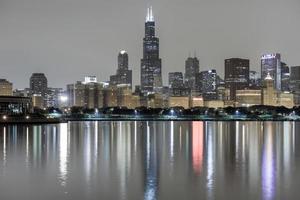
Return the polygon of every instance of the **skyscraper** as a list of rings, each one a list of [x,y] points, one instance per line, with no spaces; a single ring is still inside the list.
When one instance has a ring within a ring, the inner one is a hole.
[[[185,82],[186,84],[190,89],[195,90],[196,88],[196,81],[195,83],[196,78],[196,74],[200,73],[199,72],[200,67],[199,66],[199,61],[196,57],[192,58],[193,57],[188,57],[185,63]]]
[[[295,103],[296,105],[300,105],[300,66],[293,66],[292,68],[291,66],[291,71],[290,75],[291,73],[290,80],[290,86],[291,92],[292,90],[295,96],[294,97]]]
[[[45,98],[48,88],[47,79],[44,73],[33,73],[31,77],[30,78],[30,88],[31,94],[39,94],[44,98]]]
[[[236,58],[232,58],[230,59],[226,59],[225,62],[225,87],[230,89],[230,100],[231,100],[235,101],[236,97],[236,90],[240,90],[245,89],[249,86],[249,65],[250,61],[247,59]]]
[[[286,63],[282,62],[281,63],[281,90],[284,91],[290,91],[289,83],[290,81],[290,73],[289,68]]]
[[[198,87],[199,92],[202,93],[204,100],[215,100],[218,98],[217,91],[217,74],[216,70],[212,69],[214,70],[202,71],[196,75],[196,84]]]
[[[143,40],[143,57],[141,60],[141,89],[143,94],[146,95],[154,92],[158,89],[162,87],[162,79],[161,64],[161,60],[159,57],[159,40],[155,35],[155,23],[153,14],[152,10],[152,6],[148,8],[146,20],[145,25],[145,36]]]
[[[261,57],[261,79],[264,80],[268,75],[269,74],[273,80],[275,89],[280,90],[281,90],[281,58],[280,54],[276,53],[277,54],[266,54]]]
[[[110,76],[110,83],[111,85],[126,84],[130,85],[130,89],[132,86],[132,70],[129,70],[128,67],[128,55],[126,51],[123,50],[119,52],[118,57],[118,67],[117,71],[115,75]]]
[[[170,72],[168,75],[169,88],[170,87],[174,88],[182,87],[183,85],[183,76],[182,72]]]

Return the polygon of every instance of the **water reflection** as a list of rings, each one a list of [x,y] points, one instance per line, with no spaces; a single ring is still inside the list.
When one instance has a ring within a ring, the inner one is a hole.
[[[296,199],[300,193],[296,187],[300,182],[300,138],[298,134],[300,130],[300,123],[296,122],[78,122],[53,125],[23,126],[0,126],[0,199],[7,199],[51,199],[100,199],[161,199],[242,199],[246,196],[250,199]]]

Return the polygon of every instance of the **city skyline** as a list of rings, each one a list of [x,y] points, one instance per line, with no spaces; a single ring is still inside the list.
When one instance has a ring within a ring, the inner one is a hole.
[[[3,71],[1,78],[5,78],[14,83],[14,88],[22,88],[28,86],[28,79],[32,73],[37,72],[45,73],[49,80],[49,86],[60,87],[79,79],[86,75],[96,75],[99,80],[108,80],[117,68],[116,54],[124,48],[129,54],[129,65],[133,71],[133,77],[140,77],[140,60],[142,53],[143,26],[145,21],[147,2],[133,1],[136,5],[125,6],[123,2],[101,3],[90,2],[84,8],[80,9],[81,1],[75,1],[73,5],[66,4],[68,0],[59,5],[52,3],[41,1],[33,5],[37,8],[31,12],[33,1],[28,0],[25,5],[17,4],[13,1],[2,2],[1,12],[4,17],[0,20],[0,26],[2,30],[0,37],[1,46],[0,65]],[[272,1],[273,4],[268,4],[268,1],[259,4],[249,3],[242,4],[233,0],[226,4],[224,8],[228,8],[228,13],[233,13],[235,6],[239,6],[238,14],[250,6],[255,12],[251,14],[247,13],[239,20],[224,12],[224,18],[218,20],[214,17],[199,18],[208,11],[220,11],[221,3],[213,3],[188,1],[185,5],[175,2],[167,6],[167,0],[158,2],[152,0],[156,22],[157,34],[161,42],[161,49],[163,84],[167,86],[167,77],[169,72],[184,71],[184,63],[189,54],[196,54],[200,61],[200,71],[214,69],[223,77],[224,71],[223,63],[225,59],[236,57],[250,59],[250,70],[260,71],[260,58],[263,53],[281,53],[284,62],[291,66],[300,65],[297,56],[300,50],[297,37],[295,9],[300,9],[297,3],[282,4]],[[95,10],[103,5],[108,7],[112,4],[118,5],[111,8],[115,12],[109,21],[110,15],[107,11],[99,12],[103,15],[108,14],[104,21]],[[272,12],[293,11],[289,16],[289,23],[282,23],[286,18],[282,15],[277,15],[271,18]],[[265,23],[268,18],[282,27],[268,35],[264,34],[265,29],[274,30],[275,25],[271,23]],[[259,22],[255,20],[254,14],[263,8],[268,8],[258,16],[263,16]],[[76,8],[82,10],[83,14],[73,19]],[[123,8],[123,13],[132,9],[132,14],[119,17]],[[191,6],[195,4],[199,11],[193,14]],[[288,37],[284,37],[281,32],[289,29]],[[139,78],[134,78],[133,83],[135,86],[140,82]],[[40,20],[34,18],[35,14],[39,14]],[[229,24],[223,23],[229,19],[233,21]],[[39,13],[47,9],[48,11],[43,14]],[[85,9],[91,13],[85,14]],[[208,32],[213,36],[208,38]],[[108,39],[108,34],[114,34]],[[188,20],[183,24],[183,19]],[[92,4],[96,7],[91,9]],[[191,11],[186,14],[185,10]],[[208,10],[203,13],[204,8]],[[242,19],[247,19],[242,23]],[[251,39],[253,33],[255,37]],[[276,19],[280,16],[281,20]]]

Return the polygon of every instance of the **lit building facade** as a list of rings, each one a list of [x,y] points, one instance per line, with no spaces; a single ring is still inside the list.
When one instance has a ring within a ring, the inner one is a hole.
[[[239,107],[247,107],[255,105],[260,105],[261,103],[261,90],[245,89],[247,90],[237,90],[236,93],[236,106]]]
[[[280,91],[281,89],[281,55],[277,53],[275,54],[266,54],[261,57],[261,79],[264,80],[268,75],[269,74],[273,80],[274,82],[275,89]]]
[[[31,98],[27,97],[6,96],[0,96],[0,114],[15,115],[25,114],[33,112],[32,111],[32,103]]]
[[[126,84],[130,85],[130,89],[132,86],[132,70],[129,70],[128,65],[128,54],[127,52],[123,50],[124,51],[120,51],[118,55],[118,67],[117,71],[115,75],[110,76],[110,83],[111,85]]]
[[[0,96],[12,96],[13,94],[13,84],[5,79],[0,79]]]
[[[48,82],[46,77],[44,73],[33,73],[31,77],[30,78],[30,86],[31,94],[41,94],[41,95],[44,99],[47,92],[48,86]]]
[[[189,104],[190,102],[189,97],[169,97],[169,102],[168,107],[184,107],[185,109],[189,108]]]
[[[169,87],[172,88],[178,88],[183,87],[184,83],[183,76],[182,72],[170,72],[168,75],[168,79]]]
[[[200,69],[199,61],[197,57],[191,58],[193,57],[188,57],[186,61],[185,62],[185,84],[192,90],[197,90],[196,85],[196,74],[198,74]]]
[[[214,70],[202,71],[196,75],[196,83],[198,90],[202,95],[205,101],[206,100],[216,100],[218,99],[217,88],[217,74],[216,70],[212,69]]]
[[[148,10],[145,25],[145,36],[143,40],[143,57],[141,60],[141,90],[143,95],[145,96],[150,93],[152,93],[158,90],[162,87],[162,73],[161,60],[159,56],[159,40],[155,35],[155,23],[152,11],[152,8],[148,8]]]
[[[71,84],[67,85],[67,96],[69,104],[69,106],[75,106],[89,108],[99,108],[103,107],[103,89],[104,85],[102,83],[98,83],[95,79],[90,79],[89,77],[85,77],[85,81],[81,82],[82,81],[78,81],[74,84]]]
[[[265,78],[263,82],[262,95],[262,103],[260,104],[264,105],[275,106],[277,105],[277,93],[278,93],[275,87],[274,83],[275,83],[270,74],[268,74]]]

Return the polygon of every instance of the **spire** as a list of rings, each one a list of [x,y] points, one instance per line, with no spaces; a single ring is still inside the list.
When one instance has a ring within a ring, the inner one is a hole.
[[[149,7],[151,8],[147,8],[147,13],[146,22],[153,22],[154,20],[153,11],[152,10],[152,6]]]

